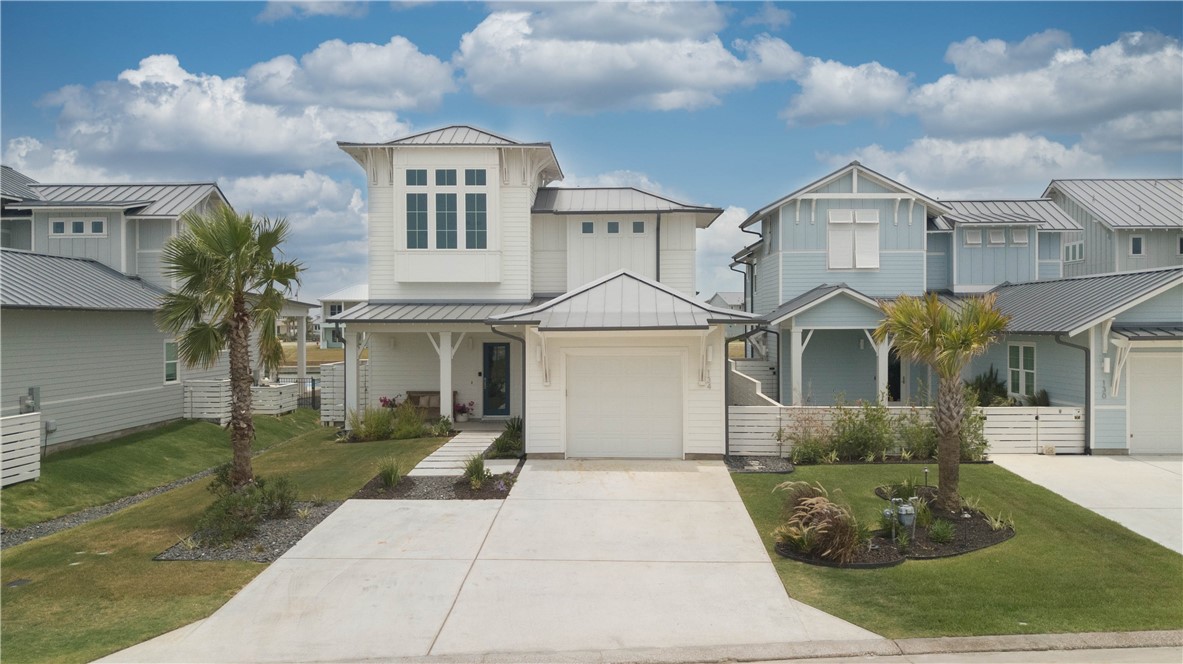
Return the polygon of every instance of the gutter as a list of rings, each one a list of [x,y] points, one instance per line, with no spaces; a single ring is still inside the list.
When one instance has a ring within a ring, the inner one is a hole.
[[[659,211],[656,215],[656,220],[655,233],[656,237],[655,248],[655,281],[660,282],[661,280],[661,214]]]
[[[1091,444],[1093,435],[1092,424],[1093,394],[1092,379],[1092,360],[1091,353],[1088,347],[1067,342],[1063,340],[1064,334],[1055,334],[1054,339],[1057,344],[1083,351],[1085,362],[1085,407],[1086,411],[1085,426],[1084,455],[1092,455]]]

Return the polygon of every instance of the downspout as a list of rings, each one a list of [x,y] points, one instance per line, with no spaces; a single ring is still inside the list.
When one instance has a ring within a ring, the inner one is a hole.
[[[750,288],[750,281],[748,269],[741,270],[737,270],[735,266],[739,264],[747,265],[746,263],[734,262],[730,264],[728,269],[739,274],[743,277],[744,311],[751,313],[754,305],[752,302],[753,297]],[[750,350],[745,338],[745,358],[748,357]]]
[[[1091,455],[1091,442],[1093,434],[1091,424],[1091,418],[1093,395],[1093,391],[1091,383],[1092,369],[1092,360],[1091,353],[1088,347],[1075,344],[1064,341],[1062,334],[1058,334],[1053,338],[1057,344],[1083,351],[1085,359],[1085,439],[1084,455]],[[1093,334],[1090,329],[1089,334]]]
[[[526,385],[526,345],[525,338],[512,335],[497,329],[495,325],[490,325],[490,329],[494,334],[517,341],[521,344],[521,360],[522,376],[521,380],[522,386],[522,409],[523,431],[523,438],[525,435],[525,431],[524,427],[526,410],[526,396],[527,392]],[[524,440],[523,442],[523,452],[524,450]]]
[[[660,282],[661,280],[661,214],[659,211],[656,215],[655,235],[656,239],[655,246],[655,281]]]

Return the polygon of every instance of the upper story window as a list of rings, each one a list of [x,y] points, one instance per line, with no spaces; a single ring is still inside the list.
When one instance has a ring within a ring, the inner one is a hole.
[[[173,383],[179,381],[178,343],[174,341],[166,341],[164,344],[164,383]]]
[[[966,246],[980,246],[982,243],[982,231],[979,229],[966,229],[964,232],[964,241]]]
[[[594,222],[586,221],[581,223],[581,234],[594,234]]]
[[[1077,241],[1064,244],[1064,262],[1078,262],[1084,260],[1083,249],[1083,241]]]
[[[50,219],[50,235],[58,237],[106,237],[106,219],[82,219],[74,218],[72,219]]]
[[[880,267],[879,254],[879,221],[878,210],[830,210],[827,229],[828,249],[828,268],[833,269],[874,269]]]
[[[610,221],[605,225],[607,226],[606,230],[608,234],[619,234],[619,222],[614,221]]]
[[[1031,344],[1010,344],[1008,348],[1008,358],[1009,380],[1008,390],[1011,394],[1021,396],[1034,396],[1036,388],[1035,346]]]
[[[465,169],[465,186],[486,186],[486,171],[483,169]]]
[[[450,193],[437,193],[435,197],[436,205],[436,249],[457,249],[457,195]]]
[[[632,224],[632,232],[635,234],[643,234],[646,230],[646,226],[645,222],[641,221],[633,221]],[[1183,241],[1181,241],[1181,247],[1183,247]]]
[[[1180,235],[1177,239],[1177,252],[1179,255],[1183,255],[1183,235]]]
[[[406,194],[406,217],[407,249],[428,249],[428,197],[426,193]]]
[[[1019,228],[1011,230],[1011,240],[1013,245],[1028,245],[1029,230],[1025,228]]]
[[[465,197],[466,227],[466,249],[487,249],[487,223],[486,194],[467,193]]]
[[[1004,229],[991,229],[989,232],[989,244],[993,246],[1001,246],[1006,244],[1006,234]]]
[[[437,169],[435,172],[435,182],[436,186],[455,186],[457,183],[456,174],[456,169]]]
[[[1130,237],[1129,246],[1129,256],[1143,256],[1145,252],[1144,251],[1145,240],[1143,235],[1134,235]]]
[[[329,305],[329,317],[333,317],[340,314],[343,310],[343,303],[333,303]]]
[[[408,169],[406,172],[406,186],[427,186],[427,169]]]

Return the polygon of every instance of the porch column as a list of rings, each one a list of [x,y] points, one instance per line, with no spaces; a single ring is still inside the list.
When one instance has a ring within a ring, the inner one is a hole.
[[[890,340],[886,338],[883,343],[877,345],[876,349],[877,355],[877,368],[876,383],[877,397],[880,403],[885,404],[890,400],[887,391],[887,386],[890,349]]]
[[[440,414],[454,420],[454,402],[452,398],[452,356],[453,352],[452,335],[451,331],[441,331],[439,335],[439,344],[437,350],[439,357],[440,387]]]
[[[298,319],[297,332],[297,372],[299,381],[302,386],[306,378],[306,372],[307,368],[306,355],[307,316],[300,316]]]
[[[345,428],[349,430],[349,414],[358,410],[360,389],[359,370],[359,335],[354,332],[346,331],[344,335],[345,341],[345,359],[344,363],[345,379]]]
[[[802,330],[798,328],[793,328],[790,333],[791,376],[789,405],[802,405],[802,360],[804,347],[802,341]]]

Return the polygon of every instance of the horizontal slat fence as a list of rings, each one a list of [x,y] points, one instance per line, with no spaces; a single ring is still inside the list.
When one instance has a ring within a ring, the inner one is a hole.
[[[756,380],[760,383],[762,393],[775,401],[778,397],[778,382],[774,364],[765,359],[733,359],[736,371]]]
[[[292,412],[296,410],[302,389],[302,385],[295,383],[283,383],[274,385],[256,386],[251,387],[252,399],[252,412],[256,414],[277,415]]]
[[[40,475],[43,427],[40,411],[0,418],[0,487],[25,481],[37,479]]]
[[[184,403],[183,416],[187,419],[200,420],[214,422],[222,426],[226,425],[230,420],[231,408],[231,391],[229,378],[221,380],[186,380],[183,385],[184,391]]]
[[[328,364],[322,364],[320,368],[322,381],[320,385],[321,409],[321,421],[323,425],[343,424],[345,420],[345,386],[344,363],[339,362]],[[363,406],[368,403],[368,385],[369,379],[368,360],[363,360],[359,363],[360,393],[358,403]]]

